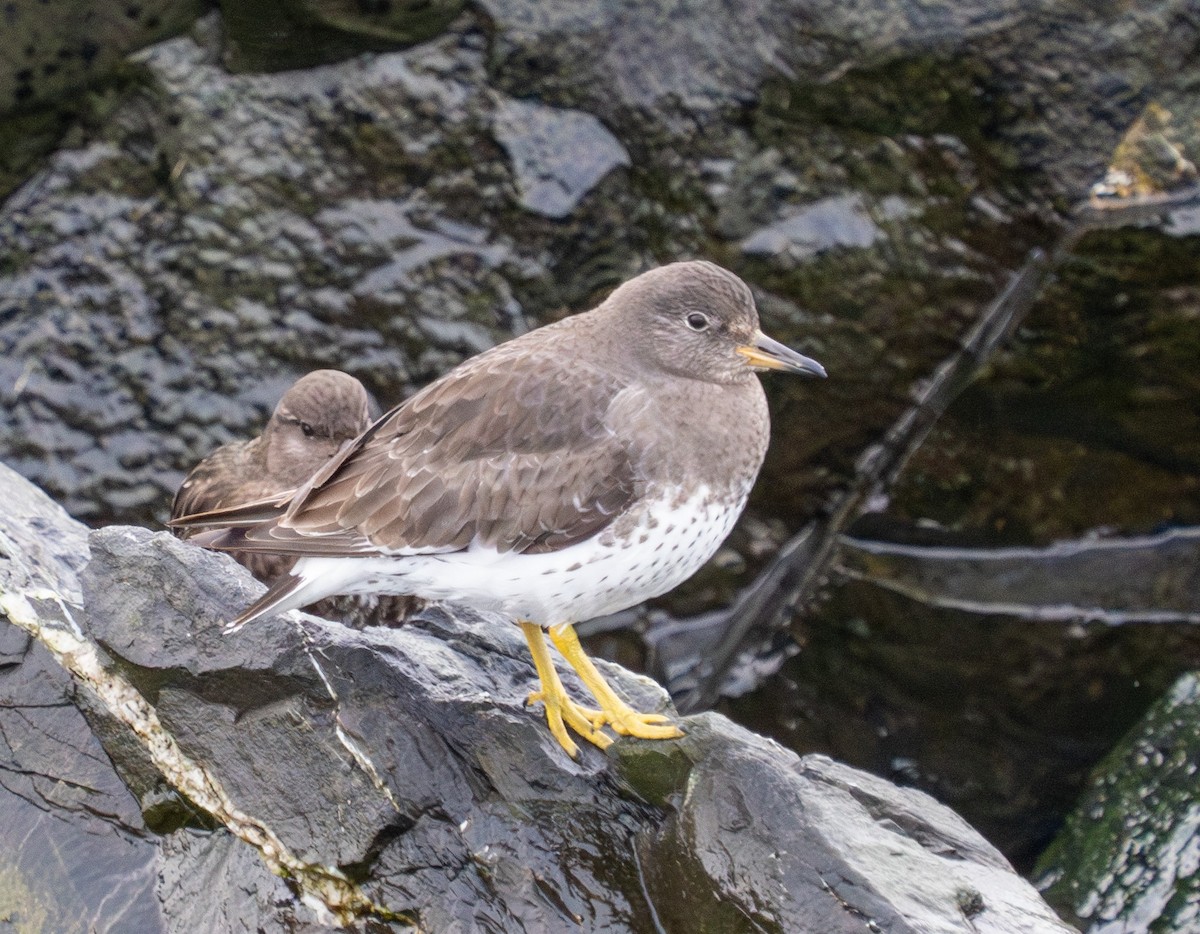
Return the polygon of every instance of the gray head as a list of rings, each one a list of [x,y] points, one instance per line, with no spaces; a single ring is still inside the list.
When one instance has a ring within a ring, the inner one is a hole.
[[[305,479],[338,450],[343,443],[359,436],[371,423],[369,398],[364,387],[356,378],[340,371],[324,369],[311,372],[293,384],[279,401],[263,434],[267,447],[267,469],[276,476],[294,475],[295,483]]]
[[[733,273],[708,261],[678,262],[651,270],[621,285],[601,307],[628,318],[629,333],[643,335],[636,344],[641,358],[671,373],[712,382],[731,383],[749,380],[757,370],[774,369],[810,375],[826,376],[820,364],[793,351],[761,333],[755,301],[749,287]]]

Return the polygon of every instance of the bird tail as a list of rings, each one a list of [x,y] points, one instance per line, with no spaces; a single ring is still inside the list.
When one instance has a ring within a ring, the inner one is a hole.
[[[258,599],[224,627],[225,633],[234,633],[247,624],[311,604],[335,594],[347,592],[346,585],[356,578],[353,564],[340,559],[308,558],[299,561]]]
[[[167,525],[173,529],[193,530],[198,529],[217,529],[249,526],[277,519],[285,513],[289,503],[296,494],[295,489],[283,493],[251,502],[175,517],[168,521]]]
[[[225,626],[224,630],[226,634],[237,632],[246,624],[300,607],[309,602],[301,596],[304,586],[304,579],[288,573],[273,584],[266,593]]]

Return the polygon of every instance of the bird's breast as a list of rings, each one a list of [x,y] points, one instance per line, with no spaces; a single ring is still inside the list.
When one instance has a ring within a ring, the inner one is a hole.
[[[749,492],[765,457],[770,431],[767,403],[760,382],[756,379],[732,385],[695,382],[684,390],[664,393],[652,398],[628,429],[637,450],[638,473],[648,486],[689,491],[703,487],[727,499],[737,499]]]

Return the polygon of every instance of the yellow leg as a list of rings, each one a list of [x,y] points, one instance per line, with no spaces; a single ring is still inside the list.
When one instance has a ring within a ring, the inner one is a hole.
[[[588,709],[576,704],[567,694],[550,657],[540,625],[526,621],[520,621],[520,626],[529,646],[542,689],[529,694],[527,704],[540,701],[544,704],[548,726],[552,734],[572,758],[577,758],[579,749],[566,731],[568,725],[582,737],[603,750],[613,743],[610,737],[599,731],[597,722],[603,719],[601,712]]]
[[[550,639],[595,697],[601,708],[600,717],[592,719],[592,725],[597,728],[607,723],[618,733],[645,739],[667,739],[685,735],[663,715],[640,713],[623,701],[606,681],[585,653],[576,633],[570,623],[549,628]]]

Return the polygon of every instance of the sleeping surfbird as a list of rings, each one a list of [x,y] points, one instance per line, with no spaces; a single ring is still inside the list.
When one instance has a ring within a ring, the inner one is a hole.
[[[177,519],[180,528],[208,528],[194,539],[209,548],[299,557],[292,569],[231,624],[231,628],[335,594],[415,594],[506,614],[517,621],[530,647],[541,687],[528,700],[543,702],[550,731],[572,757],[578,750],[566,727],[603,749],[613,741],[603,730],[654,740],[682,735],[664,716],[639,713],[616,694],[583,651],[571,623],[620,610],[666,592],[694,573],[713,554],[740,515],[764,457],[769,435],[768,407],[756,371],[770,369],[824,376],[822,366],[762,334],[751,291],[737,276],[709,262],[682,262],[652,270],[620,286],[597,308],[525,334],[468,360],[383,416],[320,470],[287,502],[269,498]],[[545,633],[595,697],[599,709],[581,706],[567,695],[546,648]]]
[[[275,496],[292,497],[299,486],[371,423],[369,395],[357,379],[338,370],[317,370],[302,377],[283,395],[260,436],[247,441],[230,442],[210,453],[189,472],[176,494],[172,508],[172,519]],[[410,612],[412,599],[360,597],[323,600],[312,611],[355,626],[398,621]],[[253,551],[233,552],[233,557],[260,579],[270,584],[286,573],[296,561],[295,556]],[[191,538],[195,529],[175,528],[177,536]]]

